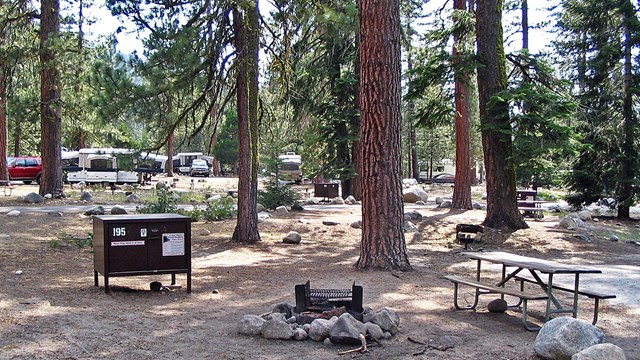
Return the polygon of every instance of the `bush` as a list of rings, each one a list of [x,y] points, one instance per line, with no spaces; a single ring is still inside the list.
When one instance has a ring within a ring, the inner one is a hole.
[[[263,190],[258,191],[258,202],[268,209],[275,209],[280,206],[290,206],[300,199],[300,194],[294,191],[289,185],[280,185],[275,177],[271,177],[266,183],[264,192]]]
[[[153,213],[174,213],[178,211],[177,201],[174,197],[172,192],[168,191],[164,189],[156,190],[156,196],[155,200],[156,201],[152,200],[137,208],[137,212],[142,213],[148,214]]]
[[[222,220],[236,217],[237,213],[237,207],[235,199],[229,196],[216,200],[212,201],[208,203],[206,208],[203,212],[203,216],[206,221],[218,221]]]

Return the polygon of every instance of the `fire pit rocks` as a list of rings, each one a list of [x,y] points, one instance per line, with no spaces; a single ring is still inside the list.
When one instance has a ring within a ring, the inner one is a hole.
[[[327,340],[334,344],[361,344],[363,335],[367,340],[377,340],[390,338],[398,332],[400,319],[396,312],[389,308],[385,307],[379,310],[375,311],[370,308],[364,308],[361,314],[353,314],[343,306],[330,310],[317,313],[311,319],[309,314],[296,314],[296,307],[286,303],[282,303],[274,306],[271,312],[260,316],[256,315],[245,315],[240,319],[238,330],[240,334],[249,335],[260,335],[267,339],[300,340],[311,339],[318,342]],[[361,318],[362,322],[355,317]]]

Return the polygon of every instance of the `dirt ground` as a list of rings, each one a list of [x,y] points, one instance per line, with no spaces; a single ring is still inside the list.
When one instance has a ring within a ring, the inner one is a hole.
[[[425,217],[418,225],[420,234],[407,234],[406,240],[413,272],[358,271],[353,266],[359,255],[360,231],[348,225],[360,216],[360,206],[347,206],[328,211],[306,207],[304,211],[272,218],[260,224],[261,242],[251,246],[234,243],[230,239],[236,221],[192,223],[193,292],[188,295],[184,289],[150,292],[149,285],[151,281],[170,282],[169,275],[111,278],[112,293],[105,294],[101,276],[99,288],[93,285],[93,256],[90,248],[77,246],[92,230],[92,219],[77,212],[64,212],[62,217],[47,213],[25,212],[14,218],[0,212],[0,359],[339,359],[537,359],[532,349],[536,334],[521,327],[519,310],[509,310],[505,313],[488,313],[485,305],[494,297],[484,296],[476,312],[456,311],[452,303],[453,285],[440,277],[453,273],[473,274],[475,264],[462,255],[462,246],[455,242],[455,225],[461,223],[480,224],[486,213],[480,210],[462,212],[437,209],[429,205],[413,207]],[[337,355],[351,347],[304,341],[277,341],[239,335],[236,327],[242,315],[269,313],[273,304],[284,302],[295,304],[294,286],[308,281],[315,288],[349,288],[353,282],[364,287],[364,305],[376,309],[386,306],[395,309],[401,317],[400,334],[373,346],[364,354]],[[557,216],[548,215],[541,221],[529,220],[530,229],[509,233],[487,230],[482,242],[471,246],[475,250],[503,250],[537,257],[598,266],[638,266],[640,257],[640,247],[623,241],[612,242],[602,236],[593,236],[591,243],[577,238],[574,232],[560,229]],[[628,359],[639,359],[640,312],[637,307],[617,302],[603,301],[598,325],[608,341],[623,348]],[[611,231],[630,236],[638,233],[637,223],[602,220],[591,235],[601,235]],[[281,240],[292,229],[302,234],[302,244],[286,245]],[[585,298],[581,303],[579,318],[590,321],[593,303]],[[18,206],[11,196],[0,200],[0,206]],[[543,311],[543,303],[531,304],[534,313]],[[335,220],[338,226],[323,225],[322,220]],[[186,285],[185,275],[177,275],[178,284]]]

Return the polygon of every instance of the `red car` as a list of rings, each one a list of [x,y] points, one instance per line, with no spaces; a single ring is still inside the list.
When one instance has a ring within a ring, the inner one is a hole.
[[[42,163],[40,157],[26,156],[22,157],[12,157],[8,158],[7,164],[10,180],[22,180],[26,184],[30,184],[34,181],[40,184],[40,180],[42,171]]]

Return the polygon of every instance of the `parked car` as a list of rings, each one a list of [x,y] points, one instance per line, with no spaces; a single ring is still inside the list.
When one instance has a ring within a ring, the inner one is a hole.
[[[207,177],[211,176],[210,175],[210,169],[208,164],[206,160],[200,159],[194,159],[191,164],[190,176],[194,176],[201,175]]]
[[[431,178],[421,178],[421,182],[423,183],[430,184],[439,184],[448,183],[453,184],[455,181],[455,175],[450,174],[446,173],[441,173],[436,175]]]
[[[26,184],[30,184],[35,180],[39,185],[42,171],[42,163],[40,157],[24,156],[18,157],[11,157],[7,159],[7,163],[9,175],[9,179],[13,181],[16,180],[21,180]]]

